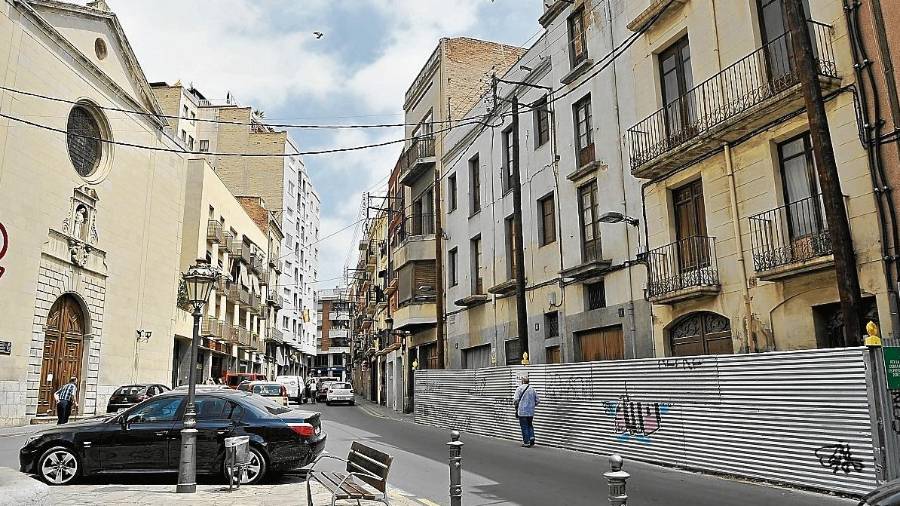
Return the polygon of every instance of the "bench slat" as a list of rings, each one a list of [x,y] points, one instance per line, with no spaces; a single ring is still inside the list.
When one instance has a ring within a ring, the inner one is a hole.
[[[326,473],[315,473],[316,479],[339,499],[361,499],[372,500],[376,498],[376,495],[365,489],[355,482],[352,476],[345,481],[346,474],[336,473]],[[343,482],[340,488],[337,486]]]

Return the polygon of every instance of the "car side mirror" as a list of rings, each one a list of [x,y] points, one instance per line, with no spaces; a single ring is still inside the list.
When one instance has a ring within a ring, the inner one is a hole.
[[[126,430],[132,423],[139,423],[143,420],[143,416],[140,414],[133,414],[123,418],[123,426]]]

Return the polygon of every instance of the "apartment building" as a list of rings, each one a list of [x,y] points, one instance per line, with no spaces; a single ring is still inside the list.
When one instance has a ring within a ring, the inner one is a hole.
[[[647,295],[653,306],[653,334],[658,355],[716,354],[840,346],[843,325],[838,302],[829,225],[825,219],[797,69],[782,0],[667,3],[647,0],[627,3],[624,12],[628,25],[638,37],[629,54],[634,76],[635,119],[625,133],[632,175],[645,180],[643,190],[649,246]],[[863,296],[863,322],[879,319],[885,336],[893,333],[879,226],[882,220],[873,192],[873,181],[854,106],[854,69],[843,6],[840,0],[818,0],[805,5],[837,161]]]
[[[209,100],[196,88],[179,84],[154,83],[153,90],[173,124],[173,131],[186,147],[205,155],[220,178],[235,196],[259,196],[275,217],[283,234],[281,254],[277,257],[279,278],[271,287],[276,288],[283,299],[283,308],[277,309],[275,320],[285,342],[292,350],[287,355],[287,370],[297,374],[305,372],[315,352],[316,336],[314,286],[318,273],[318,248],[316,244],[319,232],[320,199],[311,182],[302,159],[297,154],[299,149],[286,131],[278,131],[264,124],[260,115],[250,107],[240,106],[230,94],[224,104]],[[258,153],[272,156],[249,157],[229,156],[228,153]]]
[[[311,372],[318,376],[331,376],[338,377],[344,380],[349,379],[350,347],[350,301],[347,288],[337,287],[338,288],[319,290],[317,294],[317,352],[313,364]]]
[[[202,382],[222,377],[228,371],[271,373],[269,362],[265,360],[268,311],[265,291],[270,278],[267,256],[268,236],[248,214],[243,206],[231,193],[204,158],[195,158],[187,161],[186,181],[184,191],[185,200],[180,272],[184,272],[199,259],[204,259],[221,272],[222,276],[214,286],[202,319],[195,377]],[[179,299],[179,312],[177,316],[173,349],[172,386],[187,384],[191,366],[190,357],[193,322],[189,306]]]
[[[0,29],[5,35],[0,42],[0,75],[7,90],[2,92],[3,114],[31,121],[48,128],[28,126],[10,118],[2,121],[4,147],[0,152],[0,258],[0,425],[17,425],[54,411],[53,393],[72,376],[76,377],[81,400],[78,415],[105,414],[107,398],[121,384],[138,382],[169,383],[172,360],[172,345],[178,288],[185,185],[185,161],[179,154],[131,148],[97,140],[112,140],[170,150],[180,147],[167,133],[167,122],[118,20],[101,0],[84,6],[52,1],[29,0],[3,3],[0,7]],[[27,96],[12,90],[57,97],[70,102]],[[125,114],[111,109],[134,110],[143,114]]]
[[[393,329],[408,335],[409,363],[417,362],[422,368],[436,368],[445,366],[438,363],[437,337],[438,315],[443,309],[437,305],[438,294],[442,289],[437,282],[436,250],[440,249],[441,236],[434,234],[441,224],[434,203],[440,198],[435,185],[443,173],[444,140],[447,133],[443,127],[448,121],[461,119],[489,86],[491,72],[503,73],[523,54],[523,49],[496,43],[467,38],[443,38],[406,92],[404,107],[406,122],[411,125],[406,128],[406,137],[412,139],[401,154],[398,163],[398,181],[402,188],[403,215],[393,253],[392,267],[398,281],[396,310],[393,315]]]
[[[495,97],[491,91],[467,116],[487,114],[490,127],[476,126],[454,129],[445,139],[444,228],[446,235],[445,272],[449,365],[456,368],[475,368],[522,363],[523,352],[517,329],[513,187],[519,183],[522,197],[522,230],[526,288],[529,363],[550,363],[647,357],[654,354],[649,332],[650,311],[641,291],[646,279],[644,267],[633,263],[639,251],[639,231],[628,218],[618,223],[605,223],[604,216],[640,216],[640,183],[623,167],[618,105],[631,86],[626,63],[617,61],[605,72],[589,77],[595,57],[602,57],[627,36],[625,26],[607,2],[591,4],[559,2],[547,7],[540,21],[546,32],[499,80]],[[511,104],[514,97],[520,102],[519,129],[519,182],[513,179],[514,148]]]

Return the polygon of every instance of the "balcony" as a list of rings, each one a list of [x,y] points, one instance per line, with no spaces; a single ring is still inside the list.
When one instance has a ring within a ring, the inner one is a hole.
[[[249,293],[249,301],[248,303],[250,311],[255,314],[259,314],[262,310],[262,306],[260,302],[260,296],[255,293]]]
[[[232,253],[234,244],[234,235],[229,231],[222,231],[222,238],[221,245],[225,252]]]
[[[343,311],[345,312],[329,312],[328,319],[332,321],[349,321],[350,317],[349,312]]]
[[[250,332],[244,327],[236,325],[233,325],[232,328],[234,339],[240,347],[248,348],[251,347],[251,341]]]
[[[328,333],[329,338],[333,340],[336,339],[344,339],[348,338],[349,334],[349,329],[330,329]]]
[[[207,237],[207,241],[218,244],[222,242],[223,238],[223,234],[222,225],[219,221],[215,220],[208,220]]]
[[[265,254],[260,250],[256,250],[251,256],[250,263],[250,268],[255,272],[259,274],[264,273],[266,264],[265,259]]]
[[[716,295],[720,290],[714,237],[694,236],[648,251],[647,258],[649,276],[647,291],[648,300],[653,303],[662,304],[671,304],[690,299]]]
[[[224,324],[214,317],[204,317],[201,321],[201,326],[200,335],[205,337],[220,338],[222,337],[222,332],[221,327]]]
[[[681,167],[716,151],[724,142],[732,142],[784,115],[804,107],[803,96],[792,48],[791,33],[786,33],[738,61],[628,129],[626,137],[630,147],[630,162],[633,176],[640,178],[654,178]],[[810,32],[813,40],[819,77],[826,92],[840,85],[831,37],[832,26],[810,21]]]
[[[267,296],[266,300],[267,304],[276,308],[276,310],[284,308],[284,299],[281,294],[277,293],[270,292]]]
[[[401,224],[398,233],[401,241],[397,248],[395,248],[393,261],[395,270],[409,262],[435,260],[434,214],[421,214],[405,218]]]
[[[407,150],[402,153],[400,160],[400,180],[401,184],[409,186],[413,184],[427,169],[432,167],[436,164],[435,147],[435,139],[431,136],[415,138]]]
[[[250,347],[258,350],[262,343],[264,347],[264,342],[261,341],[257,332],[253,332],[249,332],[250,338]]]
[[[833,265],[833,249],[822,202],[820,195],[801,200],[749,217],[753,263],[759,279],[768,281],[828,268]]]
[[[233,326],[224,322],[219,322],[219,329],[221,334],[220,339],[228,343],[236,343],[237,338]]]
[[[226,296],[232,303],[236,302],[244,307],[248,307],[250,304],[250,294],[247,288],[239,286],[237,283],[232,283],[227,287]]]
[[[270,326],[267,329],[266,340],[279,344],[284,342],[284,337],[282,331],[276,327]]]
[[[436,320],[435,305],[433,301],[425,303],[408,303],[400,307],[393,313],[394,323],[394,329],[399,330],[411,329],[423,326],[432,326],[436,324]]]
[[[234,240],[232,244],[231,252],[233,257],[241,259],[245,264],[250,265],[251,263],[251,257],[250,246],[244,243],[240,240]]]
[[[591,241],[582,242],[582,263],[562,270],[558,273],[565,278],[571,278],[576,281],[581,281],[593,279],[605,273],[611,264],[611,259],[603,258],[601,244],[598,238]]]

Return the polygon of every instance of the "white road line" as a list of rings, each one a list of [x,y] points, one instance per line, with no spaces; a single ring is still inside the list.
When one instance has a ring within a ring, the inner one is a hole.
[[[416,498],[418,501],[427,506],[440,506],[440,505],[430,500],[423,498]]]

